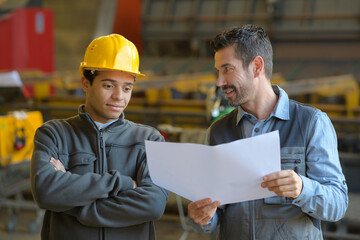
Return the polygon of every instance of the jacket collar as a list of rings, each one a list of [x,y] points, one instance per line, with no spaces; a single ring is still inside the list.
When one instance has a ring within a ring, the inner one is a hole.
[[[81,105],[80,105],[78,109],[78,113],[81,118],[86,120],[88,121],[97,129],[96,125],[90,115],[86,112],[85,111],[85,105],[83,104]],[[121,114],[118,119],[118,121],[116,121],[109,126],[116,126],[122,124],[125,118],[124,117],[124,113],[121,113]],[[109,127],[108,125],[106,128]]]

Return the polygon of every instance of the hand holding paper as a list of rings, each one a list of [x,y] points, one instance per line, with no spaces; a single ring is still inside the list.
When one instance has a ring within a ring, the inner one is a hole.
[[[215,201],[213,202],[211,198],[207,198],[205,199],[204,199],[189,203],[188,208],[188,213],[190,218],[195,222],[199,224],[200,225],[206,225],[213,217],[217,209],[217,207],[219,207],[221,203],[219,201]]]
[[[280,171],[280,144],[278,131],[215,146],[210,146],[197,144],[183,143],[154,142],[148,141],[145,142],[147,158],[151,178],[154,183],[190,200],[195,201],[206,198],[211,198],[219,201],[223,204],[245,201],[275,196],[275,193],[261,187],[262,177],[273,172]]]
[[[300,194],[302,190],[303,184],[301,177],[294,171],[292,170],[283,170],[283,171],[272,173],[263,177],[264,182],[260,185],[264,188],[268,188],[270,191],[274,191],[277,195],[285,197],[297,198]]]

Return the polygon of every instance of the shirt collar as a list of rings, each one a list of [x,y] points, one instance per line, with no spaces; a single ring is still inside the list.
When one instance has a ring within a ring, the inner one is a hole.
[[[272,85],[273,91],[274,89],[275,94],[279,96],[279,98],[276,105],[274,109],[270,115],[269,118],[274,117],[284,120],[289,120],[289,99],[287,93],[281,88],[277,85]],[[239,124],[240,120],[245,116],[243,115],[248,114],[248,113],[243,110],[241,106],[238,106],[237,120],[237,124]]]
[[[108,126],[115,122],[119,120],[120,119],[117,119],[110,122],[104,123],[102,123],[94,121],[95,124],[98,128],[100,130],[107,127]]]

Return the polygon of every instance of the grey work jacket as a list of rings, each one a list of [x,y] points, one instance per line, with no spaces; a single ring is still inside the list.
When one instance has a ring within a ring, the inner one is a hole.
[[[31,166],[31,186],[34,198],[37,203],[41,208],[46,209],[41,235],[43,240],[73,240],[140,239],[155,239],[153,220],[160,218],[163,214],[167,199],[168,192],[152,183],[147,166],[144,140],[163,141],[163,138],[158,131],[153,128],[134,123],[124,119],[122,114],[119,120],[99,131],[88,114],[84,113],[83,107],[79,107],[79,115],[63,120],[54,120],[47,122],[36,131],[34,149]],[[61,160],[67,172],[55,171],[51,163],[49,163],[50,157]],[[133,180],[137,181],[138,187],[133,190]]]

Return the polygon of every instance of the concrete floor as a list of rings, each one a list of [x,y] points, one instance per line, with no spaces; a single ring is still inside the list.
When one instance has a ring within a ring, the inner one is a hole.
[[[35,219],[35,211],[23,210],[18,213],[18,223],[15,231],[10,233],[6,230],[6,226],[10,216],[7,209],[3,208],[0,208],[0,240],[40,240],[40,233],[33,234],[29,233],[27,228],[27,224]],[[180,239],[184,233],[184,231],[181,226],[180,217],[172,211],[171,213],[165,213],[161,219],[155,222],[156,234],[157,240],[171,240]],[[332,230],[324,233],[324,239],[326,240],[343,239],[341,240],[350,239],[360,239],[359,225],[356,225],[356,228],[354,228],[347,234],[344,232],[337,233]],[[186,239],[187,240],[210,240],[212,239],[211,235],[197,233],[193,231],[190,231]]]
[[[332,240],[333,239],[360,239],[360,223],[359,221],[360,217],[359,213],[360,201],[360,194],[349,194],[349,207],[345,218],[334,225],[325,225],[324,239]],[[18,214],[18,222],[15,231],[10,233],[5,229],[10,218],[9,210],[4,207],[0,208],[0,209],[0,240],[40,240],[40,233],[34,234],[29,233],[27,226],[31,222],[36,218],[36,212],[33,210],[21,210]],[[184,232],[182,228],[174,194],[170,193],[168,202],[166,208],[165,213],[161,219],[155,222],[157,240],[171,240],[180,239]],[[200,234],[190,230],[186,240],[212,240],[212,235]],[[189,201],[182,198],[182,203],[184,211]],[[339,228],[340,232],[335,230]]]
[[[35,218],[35,211],[28,211],[22,210],[18,215],[18,224],[15,231],[11,233],[6,231],[6,226],[9,216],[7,209],[2,208],[0,211],[0,240],[40,240],[40,233],[32,234],[28,232],[27,228],[27,224]],[[180,239],[184,231],[181,226],[180,219],[178,215],[172,214],[165,214],[161,219],[155,222],[157,240],[171,240]],[[201,234],[191,231],[186,239],[187,240],[211,240],[211,235]]]

